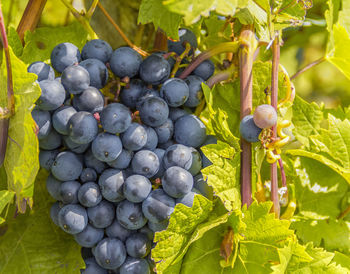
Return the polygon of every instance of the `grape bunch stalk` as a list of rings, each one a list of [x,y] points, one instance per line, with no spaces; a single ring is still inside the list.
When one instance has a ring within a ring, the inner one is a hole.
[[[36,123],[40,149],[39,159],[41,167],[51,172],[46,181],[47,191],[57,201],[52,205],[50,213],[52,221],[64,231],[73,235],[77,243],[81,246],[86,268],[82,273],[150,273],[153,265],[149,254],[154,242],[154,233],[166,229],[176,204],[192,207],[195,195],[209,196],[210,189],[199,170],[211,164],[201,151],[201,146],[216,143],[216,138],[206,135],[206,127],[197,116],[192,114],[204,95],[201,86],[214,72],[214,64],[208,60],[199,65],[193,73],[183,80],[179,78],[179,62],[188,63],[197,45],[196,38],[192,32],[186,29],[179,29],[180,41],[168,41],[170,53],[156,52],[144,58],[131,47],[121,47],[113,51],[108,43],[99,39],[88,41],[81,51],[71,43],[60,43],[51,52],[51,66],[41,61],[32,63],[28,68],[28,72],[35,73],[42,92],[31,115]],[[123,85],[117,100],[107,101],[101,90],[114,79],[118,79]]]

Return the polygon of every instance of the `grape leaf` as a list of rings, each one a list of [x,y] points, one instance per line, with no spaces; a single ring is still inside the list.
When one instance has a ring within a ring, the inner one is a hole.
[[[32,197],[33,193],[33,184],[37,173],[39,169],[38,152],[38,142],[34,132],[34,122],[31,114],[31,110],[35,102],[40,95],[40,89],[37,83],[33,84],[37,77],[36,75],[27,73],[27,66],[21,60],[16,57],[10,47],[10,52],[12,67],[14,95],[15,97],[15,114],[10,119],[10,123],[8,135],[9,137],[7,145],[7,150],[4,165],[7,176],[8,190],[16,193],[16,200],[20,213],[26,209],[20,206],[23,199]],[[7,76],[6,65],[4,61],[0,68],[0,90],[5,91],[7,87],[6,74]],[[0,105],[4,106],[7,100],[5,92],[0,93]]]
[[[174,39],[178,39],[178,29],[180,24],[182,20],[182,16],[178,14],[174,13],[170,11],[164,7],[161,1],[155,0],[143,0],[139,9],[138,22],[142,24],[153,23],[156,29],[160,27],[166,32],[168,36],[172,37]]]
[[[350,257],[346,255],[339,252],[334,252],[335,256],[333,258],[333,262],[334,262],[339,265],[340,265],[345,268],[346,268],[349,273],[350,269]]]
[[[53,202],[46,190],[45,181],[48,173],[43,170],[38,175],[35,186],[34,201],[33,210],[23,215],[19,215],[13,218],[14,209],[6,221],[6,225],[1,227],[2,232],[0,238],[0,273],[79,273],[79,269],[83,268],[84,264],[80,254],[80,247],[74,240],[72,236],[64,232],[53,223],[50,219],[50,207]]]
[[[23,46],[19,37],[18,33],[16,32],[15,28],[11,27],[9,27],[7,37],[8,35],[8,40],[9,44],[11,47],[13,51],[16,55],[18,57],[22,55],[23,51]]]
[[[11,203],[15,194],[14,192],[6,190],[2,190],[1,192],[0,190],[0,214],[4,209],[7,204]],[[0,217],[0,224],[4,222],[5,220],[4,218]]]

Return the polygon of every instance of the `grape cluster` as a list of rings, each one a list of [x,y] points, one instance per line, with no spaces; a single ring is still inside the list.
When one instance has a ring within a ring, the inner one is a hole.
[[[199,170],[211,164],[200,150],[203,145],[217,142],[213,136],[207,136],[204,124],[191,112],[200,102],[202,95],[201,83],[210,77],[214,70],[211,62],[206,62],[184,80],[169,77],[175,59],[164,59],[164,53],[155,53],[143,59],[139,53],[128,47],[122,47],[113,51],[109,44],[97,38],[86,43],[81,52],[72,43],[63,43],[56,46],[51,53],[51,66],[42,62],[35,62],[28,67],[28,71],[37,74],[42,93],[32,113],[36,123],[40,149],[40,166],[51,172],[46,181],[47,191],[57,201],[52,205],[50,213],[53,222],[66,232],[73,235],[78,244],[82,246],[82,254],[87,266],[81,273],[150,273],[151,263],[148,256],[153,243],[154,232],[166,229],[171,214],[178,203],[191,207],[196,194],[208,196],[209,189]],[[121,91],[118,101],[105,105],[105,99],[100,90],[107,84],[109,77],[109,67],[115,76],[128,82]],[[190,31],[181,29],[179,42],[169,41],[169,48],[179,54],[183,53],[183,34],[195,36]],[[56,78],[53,68],[61,75]]]

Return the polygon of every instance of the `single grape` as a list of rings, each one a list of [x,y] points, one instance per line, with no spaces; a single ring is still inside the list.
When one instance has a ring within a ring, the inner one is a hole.
[[[189,95],[188,99],[185,103],[184,106],[189,107],[195,107],[199,105],[203,97],[203,93],[201,85],[204,81],[203,79],[195,75],[189,75],[185,80],[189,88]]]
[[[51,53],[51,63],[54,69],[60,73],[62,73],[66,67],[73,65],[80,62],[81,61],[81,57],[79,49],[74,45],[70,43],[66,42],[67,43],[62,43],[55,46]]]
[[[47,170],[50,170],[53,163],[55,159],[59,152],[59,150],[40,150],[39,155],[39,162],[41,167]]]
[[[80,187],[78,193],[78,199],[81,205],[85,206],[86,207],[92,207],[96,206],[101,202],[102,198],[102,196],[100,190],[99,185],[93,182],[87,182]]]
[[[47,177],[46,182],[46,186],[47,190],[52,197],[56,200],[61,200],[60,193],[60,187],[62,183],[63,182],[58,180],[51,174]]]
[[[90,147],[90,143],[84,144],[78,144],[71,140],[70,136],[63,136],[63,142],[65,146],[66,147],[72,151],[78,154],[83,153]]]
[[[120,225],[120,223],[115,219],[112,224],[108,227],[107,227],[105,231],[107,236],[113,238],[117,238],[121,240],[123,242],[125,242],[128,237],[134,233],[134,231],[132,230],[127,229]]]
[[[100,112],[102,111],[104,104],[104,97],[103,95],[97,88],[93,87],[88,87],[88,88],[83,91],[83,92],[79,94],[74,96],[73,101],[73,106],[79,111],[86,111],[91,113]]]
[[[186,146],[190,146],[195,148],[201,146],[205,140],[206,136],[206,127],[199,118],[194,115],[187,115],[180,118],[175,122],[174,133],[174,137],[175,141]]]
[[[108,162],[107,163],[109,166],[115,169],[125,169],[129,166],[134,154],[134,152],[128,150],[122,149],[122,151],[119,155],[114,161]]]
[[[103,162],[98,160],[93,154],[90,148],[84,155],[84,160],[85,166],[93,169],[98,173],[100,174],[101,173],[107,168],[107,164]]]
[[[183,105],[187,100],[189,96],[189,88],[185,81],[179,78],[171,78],[166,81],[165,81],[160,90],[160,94],[163,99],[167,102],[169,106],[174,107],[178,107]]]
[[[174,166],[169,168],[165,171],[165,172],[162,178],[162,185],[165,192],[170,196],[174,198],[180,198],[187,194],[192,188],[193,186],[193,178],[191,174],[186,170],[180,167]]]
[[[86,228],[81,232],[77,234],[74,235],[74,238],[76,241],[80,246],[89,248],[94,247],[97,243],[101,241],[104,235],[104,231],[105,230],[96,228],[89,224],[87,224]]]
[[[108,271],[100,266],[101,265],[98,265],[95,259],[96,258],[89,258],[85,260],[86,268],[80,272],[82,273],[80,274],[108,274]]]
[[[69,93],[74,94],[79,94],[89,87],[90,83],[90,79],[89,72],[83,67],[79,65],[74,65],[66,68],[62,73],[61,78],[61,82],[64,87]]]
[[[92,143],[92,144],[91,148],[94,155],[98,160],[106,162],[110,162],[114,160],[119,156],[122,151],[122,144],[120,139],[118,136],[108,133],[103,132],[103,133],[98,134],[97,136]]]
[[[100,89],[104,87],[106,84],[108,80],[108,76],[109,76],[107,67],[104,63],[97,59],[87,59],[83,61],[82,61],[79,65],[86,69],[88,71],[90,79],[90,86]]]
[[[160,97],[159,92],[156,90],[149,88],[144,88],[141,93],[139,97],[137,98],[136,103],[136,109],[139,110],[144,100],[145,100],[150,97]]]
[[[194,177],[194,188],[198,190],[202,195],[211,200],[213,196],[213,192],[212,187],[209,186],[206,179],[205,181],[202,174],[199,174]]]
[[[112,48],[106,41],[99,39],[95,39],[88,41],[84,46],[81,53],[81,56],[83,60],[94,58],[99,60],[104,63],[107,63],[111,57],[111,56],[113,52]]]
[[[185,205],[189,207],[192,207],[193,205],[194,198],[196,194],[200,194],[201,193],[197,190],[193,188],[193,189],[182,197],[176,199],[176,203],[180,203]]]
[[[158,223],[166,220],[169,219],[171,213],[174,211],[175,203],[174,199],[166,194],[162,189],[157,189],[152,191],[148,197],[143,201],[142,206],[142,211],[145,217],[151,222]]]
[[[277,123],[277,113],[275,109],[275,108],[270,105],[266,104],[262,104],[264,105],[259,105],[255,110],[253,115],[253,119],[256,126],[262,129],[267,128],[271,128],[271,127],[276,125]]]
[[[115,209],[113,204],[104,200],[102,200],[99,204],[93,207],[91,207],[87,208],[87,212],[90,224],[91,224],[96,228],[105,228],[111,225],[115,216]]]
[[[123,187],[123,191],[125,198],[131,202],[135,203],[139,203],[146,199],[151,191],[152,189],[152,185],[150,181],[145,177],[140,175],[132,175],[126,179]]]
[[[156,85],[158,85],[162,83],[169,77],[170,73],[170,65],[166,59],[163,56],[155,54],[152,54],[144,59],[141,64],[140,67],[139,73],[142,80],[149,84]]]
[[[145,225],[147,221],[147,220],[143,214],[141,204],[137,203],[133,203],[127,200],[124,200],[118,204],[116,213],[118,221],[123,227],[131,230],[135,230],[139,229]]]
[[[163,159],[163,164],[165,169],[168,169],[169,167],[176,166],[181,167],[187,170],[191,168],[192,162],[192,157],[191,148],[180,144],[174,144],[166,149]]]
[[[147,133],[145,128],[141,125],[137,123],[132,123],[129,127],[122,135],[121,140],[122,138],[122,143],[124,147],[125,148],[132,151],[136,151],[139,150],[146,145],[147,141]]]
[[[142,259],[133,258],[131,257],[127,257],[126,261],[122,265],[119,270],[119,273],[122,274],[150,274],[150,267],[147,261],[148,260]]]
[[[168,118],[165,123],[158,127],[155,127],[154,130],[156,131],[158,138],[158,142],[161,143],[165,143],[171,139],[173,135],[174,131],[174,125],[171,119]]]
[[[44,80],[39,82],[39,85],[41,89],[41,95],[37,101],[36,104],[40,110],[47,110],[49,111],[54,110],[61,106],[65,100],[65,90],[63,86],[57,81],[53,80]]]
[[[59,211],[61,210],[60,201],[59,203],[58,201],[53,204],[52,205],[50,209],[50,217],[53,222],[58,226],[59,226],[58,217]]]
[[[212,61],[208,59],[206,60],[205,60],[197,66],[193,72],[194,75],[198,76],[204,80],[206,81],[207,80],[213,75],[215,68],[215,67]]]
[[[58,218],[60,227],[66,232],[70,234],[76,234],[82,232],[85,228],[87,226],[88,218],[86,210],[81,206],[77,204],[69,204],[62,207],[62,208],[59,212]]]
[[[190,44],[191,45],[191,49],[189,53],[189,55],[193,55],[193,49],[196,49],[198,46],[197,39],[194,33],[188,29],[182,28],[181,27],[178,31],[179,37],[179,41],[176,41],[168,40],[168,48],[169,52],[175,52],[179,55],[181,55],[185,49],[185,44],[186,42]]]
[[[136,153],[133,158],[131,163],[132,169],[136,174],[142,175],[148,178],[150,178],[156,174],[159,168],[160,163],[159,162],[157,155],[153,152],[149,150],[141,150]]]
[[[122,89],[122,90],[120,94],[121,102],[128,107],[132,109],[136,109],[136,103],[138,99],[142,94],[143,93],[144,85],[143,81],[139,79],[132,79],[128,85]]]
[[[165,171],[165,170],[163,162],[163,158],[165,153],[165,151],[164,149],[156,148],[153,152],[157,155],[159,162],[159,167],[158,172],[151,178],[153,179],[157,178],[161,178],[163,175]]]
[[[179,108],[171,108],[170,106],[169,111],[169,118],[174,122],[179,118],[181,118],[183,116],[190,114],[190,113],[183,109]]]
[[[47,136],[39,140],[39,145],[40,149],[49,150],[54,150],[60,147],[62,143],[62,140],[61,135],[57,133],[54,129],[52,129]]]
[[[104,130],[108,132],[109,133],[115,134],[125,132],[131,124],[132,120],[131,113],[127,107],[119,103],[114,103],[107,105],[102,111],[100,117],[101,124]]]
[[[68,128],[69,135],[72,141],[78,144],[85,144],[89,143],[94,140],[97,135],[98,131],[98,126],[97,122],[95,118],[91,113],[83,111],[82,111],[75,113],[70,119],[67,126]]]
[[[29,73],[33,73],[37,75],[38,76],[37,81],[39,82],[43,80],[54,80],[55,78],[55,73],[53,69],[50,65],[43,63],[45,62],[38,61],[36,62],[34,62],[28,66],[27,70]]]
[[[53,113],[52,120],[53,126],[57,132],[63,135],[68,135],[68,122],[71,117],[77,112],[73,107],[69,106],[61,106]]]
[[[149,97],[143,101],[139,109],[140,119],[141,117],[142,122],[149,126],[156,127],[160,126],[166,122],[169,114],[169,109],[167,104],[164,100],[159,97]]]
[[[58,154],[51,168],[51,171],[54,177],[62,181],[70,181],[78,179],[83,169],[83,165],[81,161],[74,152],[65,151]]]
[[[141,55],[130,47],[120,47],[113,52],[109,62],[112,72],[117,76],[121,78],[126,77],[132,78],[133,77],[137,75],[139,70],[142,59]]]
[[[148,226],[154,233],[157,232],[161,231],[166,230],[169,223],[169,222],[170,221],[166,220],[159,223],[149,222],[148,221]]]
[[[144,126],[146,130],[147,134],[147,142],[143,149],[150,150],[152,151],[153,150],[157,147],[158,141],[158,137],[156,132],[152,127]]]
[[[98,183],[100,187],[102,195],[106,200],[113,202],[118,202],[124,200],[123,189],[123,185],[126,178],[125,174],[121,171],[117,169],[106,169],[101,175],[99,179]]]
[[[241,120],[240,125],[240,131],[241,135],[246,141],[251,143],[260,141],[259,140],[259,136],[262,130],[262,129],[256,126],[253,119],[253,115],[247,115]]]
[[[149,253],[151,249],[151,245],[152,243],[145,234],[141,233],[134,233],[128,237],[125,243],[127,254],[132,257],[137,258],[142,258],[146,257]]]
[[[142,233],[146,235],[151,242],[153,241],[154,237],[154,232],[147,226],[145,226],[138,230],[139,233]],[[148,223],[149,225],[149,222]]]
[[[61,201],[65,204],[74,204],[78,203],[78,192],[81,185],[79,182],[75,181],[67,181],[65,182],[64,182],[60,185],[59,194],[61,198]]]
[[[80,179],[82,183],[89,182],[93,182],[97,180],[97,175],[96,171],[92,168],[84,168],[80,176]]]
[[[195,149],[191,147],[190,148],[192,155],[192,162],[191,166],[188,170],[193,176],[197,175],[200,171],[202,167],[202,159],[200,153]]]
[[[49,111],[41,110],[37,108],[34,108],[31,114],[38,128],[37,136],[39,140],[44,138],[47,137],[50,132],[52,128],[51,116]]]
[[[100,241],[96,247],[94,252],[97,263],[101,266],[106,269],[110,269],[112,270],[117,268],[123,264],[126,258],[126,252],[124,244],[119,240],[114,238],[104,238],[104,239]]]

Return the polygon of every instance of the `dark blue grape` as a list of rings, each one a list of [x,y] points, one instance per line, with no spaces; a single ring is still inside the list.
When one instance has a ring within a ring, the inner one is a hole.
[[[167,104],[164,100],[159,97],[148,97],[148,98],[144,100],[140,106],[139,111],[140,117],[143,123],[144,123],[149,126],[156,127],[160,126],[165,123],[168,117],[169,113],[169,109]]]
[[[167,220],[157,223],[152,222],[148,222],[148,226],[154,233],[157,232],[161,231],[166,230],[169,223],[169,222],[170,221]]]
[[[44,80],[40,82],[39,83],[41,90],[41,95],[37,101],[36,103],[39,109],[46,110],[54,110],[61,106],[65,100],[65,90],[63,86],[57,81],[53,80]]]
[[[175,52],[179,55],[181,55],[185,49],[185,42],[190,43],[192,49],[190,50],[189,55],[193,55],[193,49],[196,49],[198,45],[197,40],[197,39],[194,33],[188,29],[182,28],[180,28],[178,32],[179,36],[179,41],[176,41],[168,40],[168,48],[169,52]]]
[[[126,169],[129,165],[133,157],[134,153],[134,152],[128,150],[122,149],[122,151],[119,155],[114,161],[108,162],[106,163],[110,166],[116,169]]]
[[[73,115],[78,112],[72,107],[70,106],[61,106],[55,111],[52,117],[52,120],[53,126],[57,132],[63,135],[68,135],[68,122]]]
[[[35,122],[39,129],[37,135],[37,136],[39,140],[44,138],[47,137],[50,132],[52,128],[52,124],[50,112],[49,111],[41,110],[35,107],[31,114]]]
[[[174,125],[171,119],[168,118],[165,123],[158,127],[155,127],[154,130],[156,131],[158,138],[158,142],[161,143],[165,143],[171,139],[173,135],[174,131]]]
[[[71,136],[63,136],[63,142],[65,146],[66,147],[72,151],[78,154],[83,153],[90,147],[90,143],[86,144],[78,144],[72,141],[70,137]]]
[[[84,160],[85,166],[94,169],[97,173],[101,173],[107,168],[107,164],[103,162],[98,160],[93,154],[90,148],[84,155]]]
[[[110,162],[114,160],[119,156],[122,151],[122,144],[120,139],[118,136],[108,133],[103,132],[103,133],[98,134],[97,136],[92,143],[92,144],[91,148],[94,155],[98,160],[106,162]]]
[[[131,202],[127,200],[124,200],[118,204],[116,213],[118,221],[122,226],[126,228],[131,230],[135,230],[139,229],[145,225],[147,221],[147,220],[143,214],[141,204],[137,203],[137,204]]]
[[[104,87],[106,84],[108,80],[108,76],[109,76],[107,67],[104,63],[97,59],[87,59],[83,61],[82,61],[79,65],[86,69],[88,71],[90,79],[90,86],[100,89]]]
[[[108,274],[107,270],[103,268],[99,265],[97,263],[95,259],[96,258],[89,258],[85,260],[86,268],[80,272],[82,273],[80,274]]]
[[[59,203],[58,201],[53,204],[52,205],[50,209],[50,217],[53,222],[58,226],[59,226],[58,217],[59,211],[61,210],[60,201]]]
[[[51,63],[54,69],[60,73],[62,73],[65,68],[80,62],[81,60],[81,56],[78,48],[74,45],[70,43],[69,44],[68,42],[59,44],[52,50],[51,55]]]
[[[100,112],[102,111],[104,104],[104,97],[102,93],[97,89],[93,87],[88,87],[88,88],[84,90],[81,94],[75,95],[73,99],[73,106],[79,111],[86,111],[91,113]]]
[[[88,41],[84,46],[81,53],[81,55],[83,60],[93,58],[95,58],[99,60],[104,63],[108,62],[113,52],[112,47],[106,41],[99,39],[95,39]]]
[[[157,189],[152,191],[148,197],[143,201],[142,206],[142,211],[145,217],[150,221],[156,223],[162,222],[169,219],[171,213],[174,211],[175,203],[174,199],[166,194],[162,189]]]
[[[46,186],[47,190],[52,197],[56,200],[60,200],[61,199],[60,194],[60,187],[62,183],[62,181],[57,180],[51,173],[46,180]]]
[[[59,194],[61,198],[60,200],[65,204],[74,204],[78,203],[78,192],[81,185],[79,182],[75,181],[65,181],[67,182],[63,182],[60,186]]]
[[[174,107],[178,107],[184,104],[187,100],[189,96],[189,88],[185,81],[181,79],[177,78],[172,78],[165,81],[160,90],[160,94],[163,99],[167,102],[169,106]]]
[[[107,105],[102,111],[100,117],[100,121],[103,128],[103,129],[109,133],[115,134],[125,132],[131,124],[132,120],[131,113],[127,107],[119,103],[114,103]]]
[[[104,235],[104,231],[105,230],[96,228],[88,224],[87,224],[86,228],[81,232],[77,234],[74,235],[74,238],[76,241],[80,246],[89,248],[94,247],[97,243],[101,241]]]
[[[79,233],[83,231],[87,225],[88,221],[88,218],[86,210],[81,206],[77,204],[68,204],[70,205],[65,205],[59,212],[58,218],[60,227],[66,232],[70,234],[75,234]]]
[[[156,132],[153,128],[146,126],[145,127],[147,134],[147,142],[145,146],[144,145],[143,149],[151,150],[153,150],[157,147],[158,141],[158,137]]]
[[[182,197],[176,199],[176,203],[180,203],[185,205],[189,207],[192,207],[193,205],[194,198],[196,194],[200,194],[201,193],[197,190],[193,188],[193,189]]]
[[[172,140],[168,140],[167,142],[158,144],[158,148],[165,150],[169,147],[175,144],[176,144],[174,140],[170,139]]]
[[[39,155],[39,162],[41,167],[47,170],[50,170],[53,163],[55,159],[59,152],[58,150],[47,150],[49,151],[44,150],[40,150]]]
[[[125,148],[132,151],[136,151],[140,149],[146,145],[147,141],[147,133],[145,128],[141,125],[137,123],[132,123],[127,130],[123,133],[121,138],[124,148]]]
[[[96,247],[94,252],[95,258],[98,264],[104,268],[106,269],[110,269],[112,270],[117,268],[123,264],[126,258],[126,251],[124,245],[120,240],[113,238],[106,238],[102,240],[101,240]]]
[[[86,182],[93,182],[97,180],[97,175],[96,171],[92,168],[84,168],[80,176],[80,178],[81,182],[85,183]]]
[[[38,76],[37,81],[48,80],[54,80],[55,78],[55,73],[53,69],[50,65],[45,64],[44,62],[38,61],[31,64],[30,64],[27,70],[28,72],[36,74]]]
[[[115,209],[113,204],[104,200],[102,200],[99,204],[93,207],[91,207],[87,208],[87,212],[89,220],[89,221],[94,227],[99,228],[105,228],[111,225],[115,216]]]
[[[140,54],[131,48],[129,47],[120,47],[112,53],[112,55],[110,59],[110,66],[113,73],[120,78],[127,77],[131,78],[138,74],[139,68],[142,61],[142,58]]]
[[[51,129],[51,130],[47,136],[46,137],[39,140],[39,146],[41,149],[48,150],[52,150],[56,149],[60,147],[62,143],[62,139],[60,134],[59,134],[53,129]]]
[[[105,231],[107,236],[113,238],[117,238],[124,242],[130,235],[134,233],[134,231],[132,230],[127,229],[120,225],[120,223],[115,219],[113,223],[108,227],[107,227]]]
[[[192,164],[193,159],[192,158],[191,148],[180,144],[174,144],[166,149],[163,159],[163,164],[165,169],[168,169],[169,167],[176,166],[184,168],[184,169],[189,170]]]
[[[206,81],[207,80],[213,75],[215,68],[215,67],[212,61],[208,59],[207,59],[197,66],[193,72],[192,73],[197,76],[198,76],[204,80]]]
[[[144,88],[141,93],[139,97],[137,98],[136,103],[136,109],[139,110],[144,100],[150,97],[160,97],[160,96],[158,91],[151,88]]]
[[[69,135],[72,141],[79,144],[85,144],[89,143],[94,140],[97,135],[98,131],[98,124],[95,118],[91,113],[83,111],[82,111],[75,113],[70,119],[67,126],[68,128]]]
[[[74,65],[66,68],[62,73],[61,78],[61,82],[65,89],[71,94],[79,94],[81,93],[90,86],[90,79],[89,72],[83,67],[79,65]]]
[[[146,235],[150,241],[153,241],[154,237],[154,232],[147,226],[145,226],[138,230],[139,233],[142,233]],[[149,225],[149,222],[148,223]]]
[[[93,207],[97,205],[101,202],[102,198],[102,197],[99,186],[96,183],[92,182],[87,182],[81,186],[78,192],[78,199],[81,205],[82,205],[86,207]]]
[[[146,199],[152,189],[152,185],[150,181],[145,177],[140,175],[132,175],[126,179],[123,187],[123,191],[125,198],[131,202],[135,203],[139,203]]]
[[[125,177],[124,172],[116,169],[106,169],[101,175],[98,183],[100,187],[102,195],[106,200],[113,202],[118,202],[123,200],[124,199],[123,192],[123,185],[126,178]]]
[[[119,272],[121,274],[150,274],[150,268],[148,263],[147,260],[143,259],[139,259],[130,257],[127,257],[127,258],[123,265],[120,267]]]
[[[158,172],[151,178],[153,179],[157,178],[161,178],[163,175],[165,171],[165,170],[163,162],[163,158],[165,153],[165,151],[164,149],[156,148],[153,152],[157,155],[159,162],[159,167]]]
[[[137,258],[143,258],[147,256],[149,254],[151,247],[152,242],[148,239],[147,235],[146,235],[142,233],[134,233],[128,237],[125,243],[127,254],[132,257]]]
[[[169,168],[165,171],[165,172],[162,178],[162,185],[165,192],[170,196],[174,198],[180,198],[187,194],[189,192],[190,192],[193,186],[193,178],[191,174],[186,170],[180,167],[174,166]]]
[[[159,162],[157,155],[153,152],[149,150],[141,150],[136,153],[133,158],[131,164],[134,173],[145,176],[145,177],[150,178],[156,174],[159,168],[160,163]]]
[[[121,93],[120,94],[121,102],[128,107],[134,109],[136,108],[136,103],[139,97],[143,94],[144,84],[141,80],[137,79],[132,79],[128,85],[122,89]]]
[[[241,135],[247,142],[251,142],[251,143],[260,141],[259,140],[259,136],[262,130],[262,129],[256,126],[253,119],[253,115],[247,115],[241,120],[240,125],[240,131]]]
[[[188,170],[193,176],[197,175],[200,171],[202,167],[202,161],[200,153],[195,149],[191,147],[190,148],[192,155],[192,162],[191,166]]]
[[[195,107],[199,105],[203,97],[203,93],[201,85],[201,83],[205,81],[203,79],[199,77],[194,75],[189,75],[185,80],[189,88],[189,95],[188,99],[185,103],[184,106],[189,107]]]
[[[206,180],[205,181],[202,174],[199,174],[194,177],[194,188],[198,190],[202,195],[209,199],[212,199],[213,193],[212,189],[208,184]]]
[[[140,73],[140,78],[144,81],[149,84],[156,85],[158,85],[162,83],[169,77],[171,68],[169,63],[168,62],[163,56],[155,54],[152,54],[143,60],[140,66],[139,75]]]
[[[53,164],[52,163],[51,171],[54,177],[62,181],[70,181],[78,179],[83,169],[83,166],[81,161],[77,156],[76,154],[68,151],[66,151],[58,154]]]
[[[206,136],[206,127],[199,118],[194,115],[187,115],[180,118],[175,122],[174,137],[175,141],[186,146],[190,146],[195,148],[201,146],[205,140]]]

